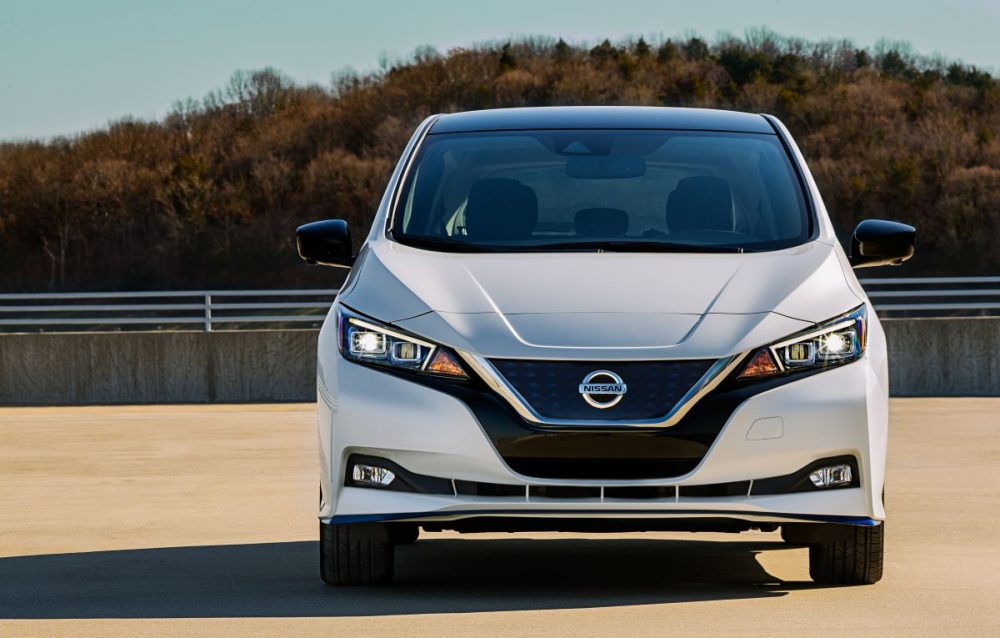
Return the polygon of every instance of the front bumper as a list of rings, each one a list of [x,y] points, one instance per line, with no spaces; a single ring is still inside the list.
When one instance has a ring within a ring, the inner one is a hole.
[[[874,525],[885,517],[881,499],[888,415],[886,393],[868,355],[855,363],[789,382],[751,396],[735,407],[695,469],[668,479],[577,479],[539,478],[518,473],[506,463],[468,403],[447,393],[342,359],[336,349],[322,346],[319,391],[319,423],[322,477],[320,519],[327,523],[394,521],[441,522],[475,517],[640,518],[725,518],[764,523],[797,522],[831,522]],[[523,486],[523,496],[492,496],[423,494],[344,486],[346,463],[351,454],[385,458],[414,473],[452,480]],[[852,455],[857,461],[860,487],[768,495],[685,496],[686,487],[753,481],[793,473],[818,459]],[[676,488],[667,498],[606,498],[604,489],[627,486],[670,486]],[[531,494],[544,486],[602,487],[596,498],[553,498]]]

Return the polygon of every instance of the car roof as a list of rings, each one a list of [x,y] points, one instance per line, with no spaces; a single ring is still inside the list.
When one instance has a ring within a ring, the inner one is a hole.
[[[771,124],[761,115],[733,111],[692,108],[602,106],[598,107],[546,107],[482,110],[441,115],[431,127],[430,134],[484,131],[566,129],[653,129],[717,131],[774,134]]]

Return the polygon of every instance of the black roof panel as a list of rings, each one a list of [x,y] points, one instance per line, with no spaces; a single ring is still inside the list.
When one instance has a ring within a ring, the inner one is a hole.
[[[430,134],[481,131],[556,129],[653,129],[702,130],[775,134],[769,122],[760,115],[733,111],[689,108],[603,106],[599,107],[553,107],[519,108],[472,111],[442,115],[432,126]]]

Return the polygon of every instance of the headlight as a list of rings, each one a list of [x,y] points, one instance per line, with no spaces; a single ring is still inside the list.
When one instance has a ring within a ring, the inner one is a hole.
[[[338,304],[337,313],[340,352],[347,359],[361,363],[370,364],[459,379],[468,379],[467,375],[455,355],[444,347],[399,331],[359,315]]]
[[[864,353],[866,345],[866,307],[862,305],[848,313],[754,352],[737,377],[738,380],[756,379],[839,365],[856,360]]]

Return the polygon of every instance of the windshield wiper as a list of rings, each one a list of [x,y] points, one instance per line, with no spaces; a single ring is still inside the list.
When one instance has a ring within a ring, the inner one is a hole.
[[[442,236],[404,235],[391,235],[397,242],[414,247],[435,248],[451,252],[508,252],[517,251],[521,247],[507,247],[475,244]]]
[[[419,248],[429,248],[452,252],[478,253],[483,252],[542,252],[577,251],[636,252],[682,253],[737,253],[745,251],[741,247],[726,245],[708,245],[655,241],[618,241],[614,240],[566,242],[557,242],[542,244],[522,244],[506,246],[473,243],[442,236],[406,235],[394,235],[393,239],[403,244]]]
[[[579,250],[589,250],[613,252],[640,252],[693,253],[739,253],[745,251],[742,247],[727,245],[710,245],[655,241],[612,241],[595,241],[563,242],[524,246],[528,250],[549,250],[556,249]]]

